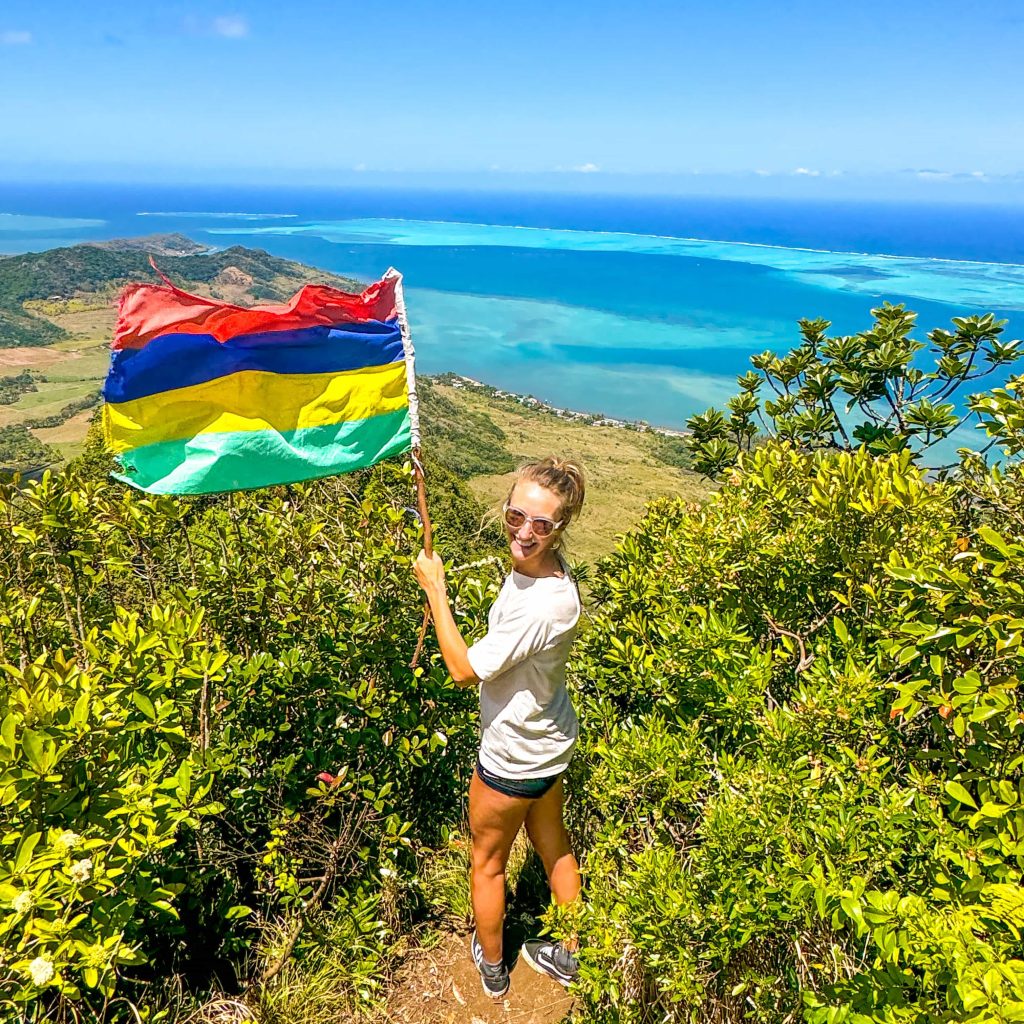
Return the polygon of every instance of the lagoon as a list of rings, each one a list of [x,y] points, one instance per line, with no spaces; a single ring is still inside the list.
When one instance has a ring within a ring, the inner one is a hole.
[[[991,311],[1010,320],[1009,336],[1020,336],[1024,322],[1024,216],[994,217],[992,210],[956,211],[967,233],[942,236],[935,218],[889,208],[801,208],[799,204],[739,203],[659,199],[614,202],[608,197],[555,196],[518,200],[512,196],[292,190],[115,190],[97,186],[47,199],[41,191],[21,190],[20,204],[0,195],[0,229],[0,251],[18,251],[74,241],[176,231],[218,248],[242,243],[369,282],[392,264],[403,271],[420,368],[427,372],[452,371],[565,406],[677,428],[692,414],[735,393],[735,376],[747,370],[749,355],[768,349],[783,351],[799,342],[797,319],[825,317],[839,334],[863,330],[871,322],[870,310],[884,301],[903,302],[919,313],[920,337],[958,315]],[[876,252],[846,251],[869,238],[875,241]]]

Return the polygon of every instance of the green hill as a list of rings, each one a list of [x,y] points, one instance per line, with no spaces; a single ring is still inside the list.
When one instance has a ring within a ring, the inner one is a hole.
[[[200,290],[236,302],[282,301],[311,278],[351,290],[359,290],[359,283],[273,256],[261,250],[236,246],[211,253],[182,235],[157,235],[144,238],[92,243],[0,258],[0,346],[44,346],[72,336],[53,316],[67,311],[68,300],[99,297],[109,303],[119,289],[131,281],[158,281],[149,263],[150,255],[159,257],[160,267],[181,287]]]

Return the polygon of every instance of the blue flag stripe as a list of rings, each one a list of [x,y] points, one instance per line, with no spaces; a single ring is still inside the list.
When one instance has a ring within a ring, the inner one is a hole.
[[[112,353],[110,369],[103,390],[104,399],[111,403],[124,402],[225,377],[239,371],[252,370],[286,374],[309,374],[348,371],[403,361],[404,353],[398,319],[390,319],[242,335],[221,343],[211,335],[174,333],[155,337],[142,348],[117,350]]]

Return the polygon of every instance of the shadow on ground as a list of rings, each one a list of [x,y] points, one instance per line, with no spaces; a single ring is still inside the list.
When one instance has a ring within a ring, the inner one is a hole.
[[[506,960],[510,966],[511,988],[503,1000],[493,1000],[484,994],[470,951],[470,933],[447,933],[431,949],[419,948],[410,952],[396,975],[384,1011],[384,1020],[401,1024],[558,1024],[569,1014],[574,1002],[573,996],[553,980],[534,971],[518,954],[523,941],[539,934],[539,919],[549,902],[549,892],[539,860],[532,853],[520,876],[515,894],[508,898],[504,943]]]

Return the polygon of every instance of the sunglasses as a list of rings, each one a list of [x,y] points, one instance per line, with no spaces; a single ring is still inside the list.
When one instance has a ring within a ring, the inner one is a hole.
[[[532,532],[539,538],[546,538],[563,525],[564,519],[556,522],[544,517],[532,517],[517,507],[506,504],[503,508],[504,523],[512,530],[518,530],[528,523],[532,523]]]

